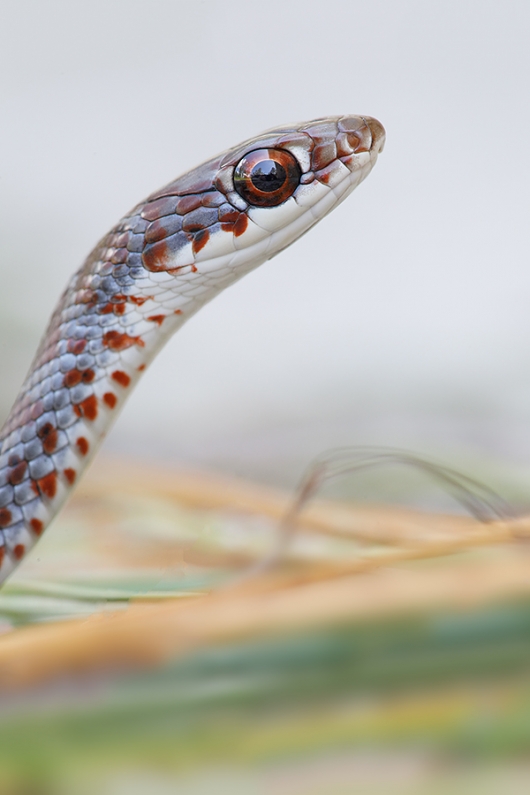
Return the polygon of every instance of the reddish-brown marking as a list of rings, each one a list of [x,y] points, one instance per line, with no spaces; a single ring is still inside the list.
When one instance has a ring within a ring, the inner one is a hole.
[[[14,556],[17,560],[20,560],[23,556],[25,552],[25,546],[22,544],[17,544],[14,548],[13,552]]]
[[[238,218],[234,225],[233,230],[234,235],[237,237],[241,235],[246,231],[248,224],[248,219],[246,213],[241,213]]]
[[[129,375],[122,371],[117,370],[113,372],[111,378],[123,387],[128,387],[130,383],[131,379],[130,379]]]
[[[85,383],[90,383],[95,379],[95,374],[92,369],[88,369],[84,371],[80,371],[76,369],[74,369],[67,372],[64,377],[64,385],[70,388],[75,386],[82,381]]]
[[[39,429],[37,434],[42,441],[44,452],[49,455],[53,453],[57,447],[58,435],[57,429],[50,423],[47,423]]]
[[[96,419],[98,411],[97,403],[97,399],[95,395],[91,395],[79,404],[78,407],[81,413],[87,420],[92,421]]]
[[[76,417],[80,417],[82,416],[82,412],[79,406],[77,405],[73,405],[73,407],[74,413],[78,416]]]
[[[318,181],[323,184],[327,185],[332,175],[334,169],[332,164],[318,171],[315,175]]]
[[[109,408],[114,409],[116,405],[117,401],[117,398],[115,394],[111,392],[108,392],[104,394],[103,399],[106,404]]]
[[[144,347],[145,343],[139,336],[135,337],[113,330],[106,332],[103,336],[103,344],[112,350],[120,351],[130,347],[136,344],[140,347]]]
[[[166,316],[163,314],[158,314],[156,315],[148,316],[146,320],[156,323],[160,326],[163,322],[164,321]]]
[[[113,313],[116,315],[124,315],[126,308],[125,304],[121,303],[108,303],[98,310],[100,314],[108,314]]]
[[[66,468],[65,470],[64,468],[64,475],[66,479],[70,485],[74,485],[73,484],[76,478],[76,472],[74,469],[70,468]]]
[[[141,297],[143,296],[130,296],[129,299],[130,301],[138,306],[142,306],[146,301],[151,300],[154,298],[151,296]]]
[[[210,233],[208,229],[203,229],[195,234],[192,245],[192,250],[195,254],[202,250],[207,243],[210,237]]]
[[[81,455],[85,456],[88,453],[89,449],[89,444],[86,438],[84,437],[79,437],[76,441],[77,446]]]
[[[219,213],[219,219],[222,224],[231,224],[237,221],[240,214],[237,210],[233,209],[224,210],[220,208]]]
[[[30,525],[35,534],[40,536],[43,531],[44,527],[43,522],[38,519],[34,518],[30,521]]]
[[[75,340],[71,339],[68,341],[67,348],[68,352],[75,354],[81,354],[85,349],[87,342],[86,340]]]
[[[226,209],[220,208],[219,213],[219,220],[221,223],[221,230],[228,232],[232,232],[234,227],[240,216],[240,212],[232,208]]]
[[[181,309],[176,309],[175,311],[174,309],[174,314],[179,315],[183,314]]]
[[[16,485],[20,484],[23,480],[27,469],[27,463],[24,461],[22,461],[13,468],[9,475],[9,481],[12,485]]]
[[[159,242],[152,244],[144,250],[142,257],[143,263],[147,269],[153,272],[158,272],[166,269],[169,258],[169,249],[166,241],[159,241]]]
[[[140,364],[137,369],[139,372],[143,372],[145,370],[146,366],[145,364]]]
[[[65,387],[71,388],[75,386],[81,382],[82,377],[82,373],[76,369],[72,369],[65,374],[63,382]]]
[[[11,523],[12,517],[11,511],[6,508],[0,508],[0,528],[7,527]]]
[[[2,565],[5,553],[5,551],[3,547],[1,548],[0,549],[0,566]]]
[[[57,475],[56,471],[53,471],[37,481],[38,488],[41,494],[51,499],[55,497],[57,489]]]

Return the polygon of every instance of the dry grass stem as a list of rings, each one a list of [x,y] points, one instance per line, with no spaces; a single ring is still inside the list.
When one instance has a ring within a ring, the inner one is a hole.
[[[127,609],[83,618],[22,628],[5,634],[0,640],[0,688],[31,686],[56,677],[123,667],[153,666],[208,644],[324,626],[334,622],[361,620],[399,613],[449,607],[466,607],[530,594],[530,558],[525,545],[512,543],[530,535],[530,519],[482,524],[467,518],[432,515],[409,510],[357,506],[317,500],[303,512],[302,530],[341,536],[366,542],[351,558],[328,561],[285,561],[282,565],[208,594],[154,603],[131,602]],[[107,495],[142,493],[202,509],[220,509],[281,519],[290,504],[290,497],[283,492],[234,479],[105,463],[93,470],[78,490],[77,500],[100,500]],[[418,560],[449,555],[471,547],[498,545],[496,554],[460,559],[457,563],[413,564]],[[366,543],[387,545],[369,549]]]

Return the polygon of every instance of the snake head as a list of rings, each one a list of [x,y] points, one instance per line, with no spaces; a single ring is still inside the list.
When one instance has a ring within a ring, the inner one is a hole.
[[[385,130],[377,120],[364,116],[336,116],[274,129],[248,140],[199,166],[150,196],[147,202],[135,209],[138,216],[127,247],[141,256],[142,265],[151,273],[182,274],[191,272],[226,278],[228,273],[237,278],[276,254],[297,239],[339,203],[368,175],[384,145]]]

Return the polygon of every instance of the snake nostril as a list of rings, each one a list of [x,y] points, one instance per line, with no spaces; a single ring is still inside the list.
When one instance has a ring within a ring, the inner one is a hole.
[[[370,151],[372,144],[373,137],[370,130],[365,123],[363,126],[353,131],[346,133],[347,140],[352,149],[355,153],[366,152]]]

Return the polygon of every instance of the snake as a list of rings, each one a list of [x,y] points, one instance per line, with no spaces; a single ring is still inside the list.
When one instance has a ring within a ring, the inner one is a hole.
[[[64,504],[141,376],[163,345],[190,317],[225,288],[287,248],[339,204],[369,175],[385,142],[385,128],[373,117],[356,115],[326,117],[271,129],[221,153],[182,175],[134,207],[102,238],[69,282],[52,315],[27,376],[0,433],[0,583],[5,580],[28,553]]]

